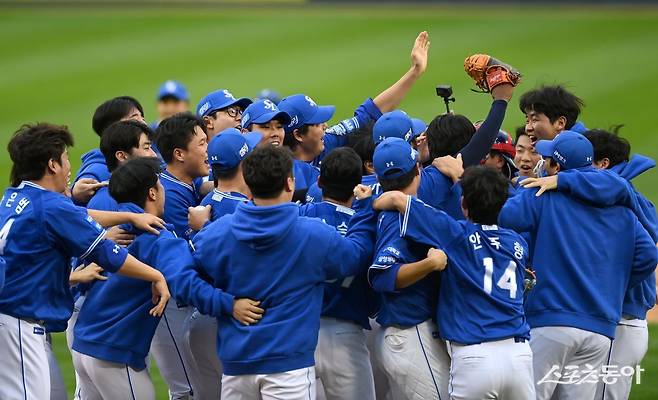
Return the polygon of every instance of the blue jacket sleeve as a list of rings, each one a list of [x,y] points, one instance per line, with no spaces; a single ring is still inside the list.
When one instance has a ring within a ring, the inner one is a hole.
[[[451,243],[463,236],[463,229],[459,223],[443,211],[437,210],[417,199],[407,196],[407,203],[405,211],[400,220],[400,235],[419,243],[435,247],[444,248],[448,247]]]
[[[1,256],[0,259],[0,294],[2,291],[2,289],[4,285],[5,275],[6,264],[4,259]]]
[[[173,237],[169,238],[162,238],[156,240],[157,250],[156,259],[160,270],[165,276],[171,288],[172,295],[183,302],[195,306],[203,314],[217,317],[223,314],[231,315],[233,308],[233,297],[202,279],[196,270],[194,260],[188,245],[185,240]]]
[[[396,287],[396,283],[398,272],[404,262],[401,249],[404,245],[401,239],[397,238],[390,243],[386,244],[378,253],[373,264],[368,269],[367,277],[370,285],[374,291],[382,293],[393,293],[397,292]]]
[[[536,231],[539,221],[539,210],[543,201],[543,197],[551,194],[549,193],[539,197],[534,196],[538,189],[524,189],[516,195],[508,199],[500,212],[498,220],[501,227],[511,229],[519,233]]]
[[[464,168],[475,165],[479,165],[480,161],[488,154],[498,134],[504,119],[507,106],[507,102],[503,100],[495,100],[492,104],[490,111],[486,118],[469,142],[460,152],[462,156]]]
[[[332,279],[342,278],[359,274],[365,265],[369,265],[372,255],[374,245],[376,229],[376,214],[369,203],[364,208],[356,213],[350,220],[350,225],[346,236],[344,237],[332,227],[327,226],[328,245],[325,258],[322,266],[325,276],[325,280]]]
[[[633,264],[628,286],[629,289],[634,287],[641,283],[649,275],[654,272],[658,263],[658,248],[653,240],[639,222],[636,220],[635,227],[635,247]]]

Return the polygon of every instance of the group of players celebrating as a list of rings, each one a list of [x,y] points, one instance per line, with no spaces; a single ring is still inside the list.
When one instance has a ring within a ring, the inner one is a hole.
[[[588,129],[578,119],[583,102],[561,86],[543,86],[521,95],[519,105],[527,120],[514,139],[500,128],[516,85],[495,68],[485,76],[493,103],[481,124],[455,113],[440,114],[427,125],[396,108],[427,66],[429,38],[423,31],[413,44],[411,68],[389,88],[358,106],[353,116],[329,127],[335,107],[319,105],[304,93],[282,98],[236,98],[227,90],[212,91],[199,102],[195,113],[186,112],[190,98],[182,85],[168,80],[158,92],[160,120],[149,127],[139,101],[126,96],[110,99],[96,108],[91,125],[100,138],[100,147],[85,154],[72,186],[68,151],[74,140],[66,127],[45,123],[22,126],[7,145],[12,162],[11,184],[0,201],[0,399],[66,399],[48,333],[66,331],[76,373],[77,399],[155,399],[148,367],[152,356],[168,386],[170,399],[536,399],[620,399],[629,397],[633,372],[648,348],[646,313],[655,304],[658,224],[654,207],[629,181],[656,165],[652,159],[630,153],[629,143],[611,131]]]

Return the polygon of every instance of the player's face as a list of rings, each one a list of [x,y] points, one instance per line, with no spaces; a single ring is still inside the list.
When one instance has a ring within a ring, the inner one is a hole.
[[[212,116],[206,118],[207,128],[210,141],[217,134],[222,131],[229,128],[235,128],[240,129],[243,110],[237,106],[232,106],[218,111]]]
[[[533,170],[537,164],[541,159],[541,157],[535,150],[530,137],[524,135],[520,135],[517,141],[516,147],[516,154],[514,161],[519,170],[519,175],[527,177],[535,177]]]
[[[165,214],[164,213],[165,195],[165,190],[159,179],[158,178],[157,185],[156,199],[155,202],[156,207],[158,214],[156,215],[160,217]]]
[[[195,126],[194,130],[195,134],[190,141],[184,154],[184,161],[185,169],[188,175],[195,178],[209,175],[209,166],[207,156],[207,136],[199,126]]]
[[[285,132],[283,126],[281,122],[276,120],[272,120],[264,124],[253,124],[252,131],[257,131],[263,134],[263,137],[259,145],[271,145],[275,147],[280,147],[283,143]]]
[[[70,184],[71,168],[68,151],[69,150],[65,149],[60,158],[59,162],[51,161],[51,166],[54,177],[54,181],[56,189],[58,193],[63,193],[66,191]]]
[[[304,140],[301,145],[305,153],[313,156],[314,157],[320,154],[324,149],[324,135],[327,128],[327,123],[322,123],[320,124],[308,125],[308,129],[306,135],[304,135]]]
[[[157,107],[158,114],[160,119],[165,119],[179,113],[185,112],[189,111],[189,103],[185,101],[171,98],[166,98],[158,102]]]
[[[421,163],[425,163],[425,162],[429,161],[430,157],[428,144],[427,139],[425,132],[424,132],[416,138],[413,142],[413,147],[418,151]]]
[[[152,148],[152,144],[151,141],[145,133],[142,133],[140,136],[139,144],[137,148],[134,148],[130,154],[131,158],[138,157],[156,157],[156,155]]]
[[[546,173],[547,176],[551,176],[556,175],[559,171],[559,166],[556,162],[552,162],[552,158],[545,158],[544,161],[544,169]]]
[[[483,163],[483,165],[487,167],[492,168],[499,170],[502,170],[503,166],[504,166],[505,162],[504,158],[499,154],[495,154],[489,153],[486,157]]]
[[[566,119],[563,117],[559,117],[553,124],[545,114],[534,111],[528,111],[526,114],[526,125],[525,129],[527,134],[531,137],[531,140],[553,140],[565,127]]]
[[[132,120],[133,120],[146,124],[146,122],[142,113],[135,107],[133,107],[121,120],[121,121]]]

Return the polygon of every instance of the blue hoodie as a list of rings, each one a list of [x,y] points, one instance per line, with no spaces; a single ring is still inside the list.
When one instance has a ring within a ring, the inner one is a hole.
[[[210,276],[214,285],[241,298],[258,299],[265,310],[263,317],[258,323],[246,326],[227,316],[219,318],[218,353],[226,375],[265,374],[278,373],[313,366],[322,305],[323,282],[330,279],[339,279],[359,274],[372,255],[371,243],[374,239],[374,213],[371,208],[352,217],[347,235],[343,237],[336,229],[315,218],[300,217],[297,204],[287,203],[271,206],[257,206],[250,202],[239,204],[234,213],[225,216],[201,230],[194,239],[196,265]]]
[[[150,282],[111,273],[106,281],[98,281],[88,290],[86,300],[80,312],[74,331],[75,335],[73,349],[79,352],[101,360],[129,365],[136,370],[143,370],[146,366],[145,361],[154,333],[161,318],[151,316],[148,312],[153,306]],[[166,230],[162,230],[158,236],[137,230],[131,226],[122,227],[138,236],[128,248],[129,253],[141,261],[161,271],[167,280],[172,295],[196,306],[202,313],[216,316],[226,313],[230,315],[232,311],[233,297],[214,288],[200,278],[194,269],[194,261],[187,242],[176,237],[172,231],[173,227],[169,224]],[[130,203],[119,204],[120,211],[143,213],[142,208]]]
[[[509,199],[500,213],[499,220],[501,226],[513,229],[518,232],[529,232],[531,264],[537,274],[537,285],[528,295],[525,306],[527,320],[531,327],[554,326],[568,326],[598,333],[614,339],[616,325],[620,318],[624,296],[627,288],[636,286],[648,276],[655,268],[658,257],[654,242],[630,210],[621,206],[595,207],[560,191],[546,193],[539,197],[535,196],[537,189],[526,189]],[[593,167],[586,167],[578,170],[591,171]]]
[[[110,173],[107,167],[105,158],[99,149],[96,148],[82,155],[81,159],[82,163],[75,178],[74,183],[83,178],[92,178],[99,182],[106,181],[110,179]]]

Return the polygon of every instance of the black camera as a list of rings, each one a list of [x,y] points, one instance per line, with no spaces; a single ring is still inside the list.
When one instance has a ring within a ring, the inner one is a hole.
[[[442,97],[444,102],[446,106],[446,112],[448,113],[452,112],[450,110],[449,102],[455,102],[455,98],[451,97],[453,93],[452,87],[449,85],[437,85],[436,88],[436,92],[437,96]]]

